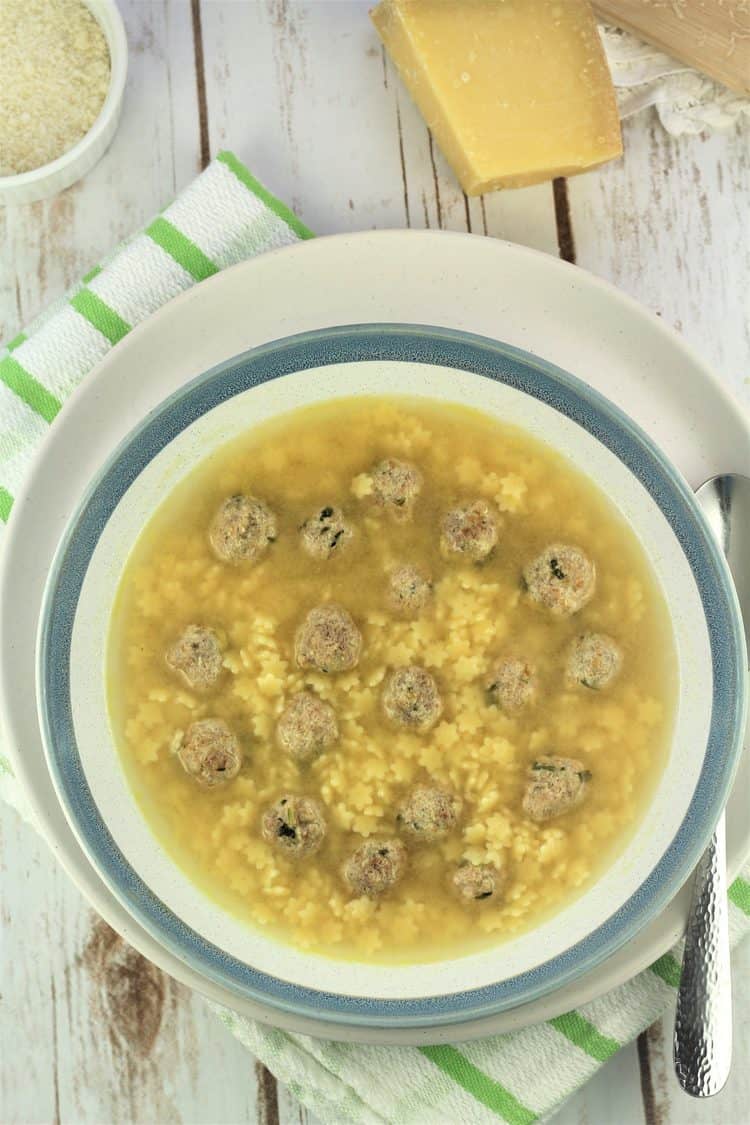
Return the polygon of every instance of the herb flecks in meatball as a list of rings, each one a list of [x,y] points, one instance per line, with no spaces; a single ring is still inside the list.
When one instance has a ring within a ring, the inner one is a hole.
[[[557,616],[569,616],[581,610],[593,597],[596,584],[596,570],[593,562],[578,547],[562,544],[551,544],[523,570],[523,580],[530,598]]]
[[[389,457],[376,465],[371,473],[372,493],[377,504],[385,509],[395,518],[401,520],[407,519],[412,515],[414,504],[422,489],[423,479],[420,471],[414,464]]]
[[[413,565],[405,564],[394,568],[389,574],[386,600],[389,609],[404,617],[414,616],[427,606],[433,594],[433,584],[428,574],[421,568]]]
[[[277,536],[277,521],[275,515],[265,502],[249,495],[238,494],[226,499],[216,513],[209,532],[210,543],[217,556],[223,561],[231,563],[257,562]]]
[[[350,856],[343,869],[344,878],[349,887],[359,896],[377,897],[386,892],[402,879],[407,867],[407,850],[399,839],[388,840],[369,840],[364,843]]]
[[[382,697],[382,704],[386,715],[391,722],[422,732],[427,731],[437,723],[442,713],[443,706],[437,683],[432,675],[425,669],[419,666],[413,665],[394,670],[387,678]]]
[[[221,675],[223,655],[219,638],[215,631],[208,627],[190,624],[167,652],[166,657],[167,664],[176,672],[180,674],[192,689],[203,691],[215,685]]]
[[[265,840],[291,856],[301,857],[313,854],[319,850],[325,837],[327,828],[321,807],[315,800],[304,796],[284,795],[262,817],[262,835]]]
[[[563,815],[578,806],[585,797],[591,774],[579,760],[553,756],[545,756],[537,759],[531,766],[529,770],[527,787],[523,798],[523,810],[533,821],[542,822]]]
[[[307,554],[316,559],[329,559],[341,553],[354,534],[353,528],[345,518],[342,509],[331,506],[326,506],[313,513],[300,527],[300,542]]]
[[[476,864],[465,862],[457,867],[450,878],[451,886],[455,894],[464,902],[483,901],[499,894],[504,884],[505,880],[497,868],[486,864]]]
[[[499,535],[498,521],[489,504],[483,500],[477,500],[472,503],[451,509],[442,519],[440,544],[443,555],[449,558],[464,558],[474,561],[481,561],[487,558],[495,548]]]
[[[177,751],[178,758],[186,772],[203,786],[210,788],[230,781],[236,777],[241,767],[241,753],[239,743],[235,735],[222,719],[208,718],[191,723],[181,741]]]
[[[441,839],[450,833],[456,825],[462,809],[462,802],[457,796],[436,786],[422,785],[413,789],[398,812],[397,821],[401,829],[413,838],[428,843]]]
[[[286,752],[299,764],[307,764],[332,747],[338,741],[339,731],[336,714],[332,706],[310,692],[304,691],[293,696],[279,718],[276,729],[276,737],[279,747]]]
[[[586,633],[575,639],[569,649],[566,670],[567,677],[571,682],[597,691],[608,687],[617,677],[621,669],[623,659],[621,649],[612,638],[604,634]]]
[[[506,657],[497,661],[491,670],[486,692],[488,701],[497,706],[508,715],[516,715],[534,701],[537,690],[537,679],[534,667],[527,661],[514,657]]]
[[[298,628],[295,637],[295,659],[300,668],[314,668],[325,673],[338,673],[350,670],[356,666],[359,660],[362,644],[361,634],[350,613],[338,604],[329,603],[312,609]]]

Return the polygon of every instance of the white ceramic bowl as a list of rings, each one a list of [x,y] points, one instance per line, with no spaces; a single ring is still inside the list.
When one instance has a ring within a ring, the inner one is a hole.
[[[405,326],[362,326],[320,331],[270,344],[225,363],[177,392],[128,437],[103,470],[68,527],[49,581],[40,623],[38,700],[50,767],[69,820],[87,854],[111,890],[158,941],[212,982],[285,1011],[336,1022],[397,1028],[465,1021],[531,1000],[589,971],[662,910],[696,863],[728,794],[744,731],[745,654],[736,600],[725,565],[701,519],[689,488],[647,438],[622,413],[577,379],[522,351],[461,332]],[[470,404],[522,426],[558,449],[604,488],[638,534],[661,585],[669,607],[679,661],[680,685],[675,732],[668,765],[638,834],[615,864],[579,900],[528,934],[490,950],[451,961],[411,966],[366,966],[300,953],[241,923],[214,905],[179,871],[155,842],[135,803],[114,750],[106,710],[104,667],[109,612],[126,557],[138,532],[164,496],[204,455],[253,424],[302,404],[342,394],[401,392]]]
[[[50,197],[62,191],[81,178],[98,162],[112,141],[119,122],[127,72],[128,51],[126,35],[122,19],[115,0],[83,0],[99,23],[106,38],[109,50],[111,71],[108,91],[98,116],[87,133],[71,148],[55,160],[38,168],[12,176],[0,176],[0,204],[26,203]]]

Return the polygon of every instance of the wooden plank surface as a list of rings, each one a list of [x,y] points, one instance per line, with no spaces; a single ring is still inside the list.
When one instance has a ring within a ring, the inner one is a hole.
[[[219,1125],[256,1121],[258,1079],[253,1058],[207,1010],[203,1001],[143,959],[92,913],[36,833],[7,808],[0,809],[0,877],[2,881],[2,1004],[0,1008],[0,1120],[5,1125],[38,1122],[90,1123],[185,1122]]]
[[[406,226],[454,229],[506,238],[571,258],[619,285],[659,312],[722,370],[735,391],[750,401],[750,342],[745,300],[750,282],[749,129],[724,138],[670,140],[650,116],[626,126],[626,161],[575,180],[466,201],[371,31],[365,2],[342,0],[300,3],[217,0],[121,0],[131,49],[131,71],[124,120],[111,151],[86,180],[53,202],[0,211],[0,337],[7,338],[173,196],[221,146],[230,147],[317,232]],[[5,1125],[55,1121],[85,1125],[97,1122],[314,1123],[208,1012],[203,1002],[144,962],[98,922],[33,832],[10,810],[0,809],[0,956],[3,970],[0,1009],[0,1120]],[[681,1096],[670,1073],[668,1024],[619,1054],[557,1114],[558,1125],[742,1125],[749,1120],[750,948],[736,958],[738,1065],[725,1094],[700,1105]]]
[[[750,401],[750,318],[747,313],[750,269],[750,124],[747,120],[730,135],[674,139],[665,132],[653,114],[626,121],[624,131],[627,159],[601,169],[597,174],[578,177],[569,182],[570,207],[579,264],[608,279],[663,317],[708,361],[746,404]]]

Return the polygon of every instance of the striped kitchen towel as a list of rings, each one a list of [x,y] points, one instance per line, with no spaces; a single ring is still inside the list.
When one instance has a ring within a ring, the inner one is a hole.
[[[653,1022],[673,1001],[681,954],[678,948],[660,958],[650,969],[596,1002],[526,1030],[458,1046],[411,1048],[372,1047],[310,1039],[260,1026],[226,1009],[216,1009],[220,1018],[323,1122],[338,1125],[346,1122],[415,1125],[497,1122],[525,1125],[550,1114],[624,1044]],[[172,297],[230,264],[312,235],[287,208],[267,192],[232,154],[225,151],[144,231],[117,249],[108,260],[92,270],[72,292],[0,351],[0,537],[33,452],[70,392],[128,331]],[[735,943],[750,927],[750,866],[731,887],[731,929]],[[28,817],[23,794],[0,753],[0,794]]]
[[[0,350],[0,529],[9,516],[15,492],[26,471],[34,451],[65,400],[82,379],[127,332],[176,295],[222,269],[254,255],[313,235],[286,206],[272,196],[230,152],[222,152],[197,180],[139,234],[116,249],[106,261],[93,268],[74,289]]]

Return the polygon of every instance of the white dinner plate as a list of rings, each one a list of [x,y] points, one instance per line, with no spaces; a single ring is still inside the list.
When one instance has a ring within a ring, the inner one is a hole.
[[[624,296],[580,270],[545,255],[492,240],[430,232],[375,232],[309,242],[239,265],[178,298],[127,337],[92,376],[99,410],[86,447],[57,439],[53,453],[39,461],[14,509],[5,555],[2,591],[4,713],[14,757],[14,764],[54,850],[96,909],[145,955],[188,984],[254,1017],[306,1032],[388,1042],[433,1042],[499,1032],[547,1018],[605,991],[653,961],[674,942],[684,923],[688,898],[684,889],[667,910],[613,957],[585,977],[541,1000],[497,1015],[440,1029],[361,1030],[268,1011],[253,1001],[239,1001],[174,958],[136,924],[101,883],[72,836],[53,791],[40,746],[32,691],[34,660],[33,642],[43,584],[58,540],[86,484],[111,451],[145,414],[188,379],[251,347],[294,333],[336,325],[387,321],[462,329],[503,340],[558,364],[600,390],[645,427],[693,485],[717,471],[750,471],[750,435],[747,419],[726,392],[671,331]],[[750,817],[737,798],[729,807],[729,855],[733,872],[750,849]],[[746,792],[749,768],[746,753],[734,793]],[[21,585],[26,593],[21,605],[9,592]],[[158,381],[148,374],[158,367]]]

